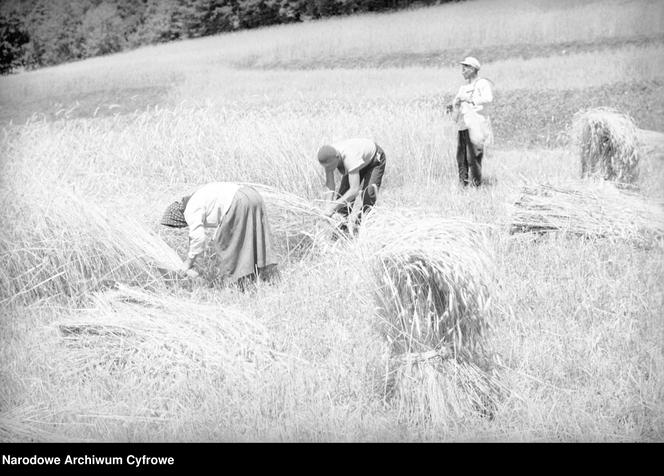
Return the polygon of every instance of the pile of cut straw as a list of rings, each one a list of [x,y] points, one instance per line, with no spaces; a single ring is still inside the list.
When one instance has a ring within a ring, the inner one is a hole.
[[[574,117],[572,129],[580,150],[581,172],[581,177],[597,176],[605,180],[611,180],[626,183],[633,183],[638,177],[639,151],[638,130],[630,116],[609,108],[596,108],[576,113]]]
[[[47,442],[52,443],[59,442],[70,441],[72,440],[54,431],[53,426],[45,423],[53,413],[53,409],[44,404],[39,406],[22,404],[24,405],[7,409],[3,409],[0,413],[0,442],[18,443],[33,442]],[[44,429],[50,426],[49,430]]]
[[[616,185],[610,182],[594,181],[580,181],[560,184],[542,184],[522,187],[520,198],[514,204],[510,218],[510,233],[523,232],[547,232],[558,231],[583,236],[609,238],[641,243],[649,243],[664,236],[664,208],[661,203],[652,202],[631,190]]]
[[[330,236],[333,221],[324,215],[321,208],[314,205],[311,201],[292,193],[261,184],[243,183],[256,189],[262,196],[266,205],[270,225],[276,250],[283,257],[289,259],[301,259],[309,255]]]
[[[221,369],[226,379],[254,378],[261,365],[274,360],[267,330],[254,320],[234,309],[213,304],[203,304],[191,298],[169,296],[120,285],[115,289],[93,295],[92,306],[73,317],[53,323],[64,337],[67,355],[68,373],[104,372],[117,374],[140,375],[157,371],[165,378],[180,378],[181,375],[211,368]]]

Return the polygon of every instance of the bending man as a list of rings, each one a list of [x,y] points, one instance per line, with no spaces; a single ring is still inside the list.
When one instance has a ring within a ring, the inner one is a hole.
[[[193,194],[171,204],[167,209],[161,221],[161,225],[178,228],[189,226],[189,248],[184,268],[188,276],[193,277],[198,275],[193,266],[197,258],[205,249],[206,241],[205,228],[216,228],[213,238],[219,264],[220,275],[232,282],[248,277],[252,279],[258,277],[263,270],[276,264],[271,247],[270,230],[262,196],[253,188],[227,182],[213,182],[205,185],[196,190]]]
[[[317,155],[319,162],[325,171],[326,179],[326,186],[329,191],[329,202],[325,211],[326,216],[332,216],[335,212],[348,217],[348,225],[353,226],[359,222],[362,212],[366,213],[369,209],[375,205],[385,169],[386,157],[383,149],[371,140],[362,138],[346,139],[332,145],[325,145],[320,148]],[[336,188],[334,173],[335,169],[342,175],[338,190]]]

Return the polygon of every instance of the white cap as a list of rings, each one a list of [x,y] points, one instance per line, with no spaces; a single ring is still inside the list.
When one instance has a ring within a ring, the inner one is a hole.
[[[468,56],[464,60],[460,62],[460,64],[470,66],[478,70],[480,69],[480,63],[476,58]]]

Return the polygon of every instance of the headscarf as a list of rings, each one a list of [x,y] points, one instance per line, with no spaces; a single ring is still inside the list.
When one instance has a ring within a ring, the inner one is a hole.
[[[174,202],[168,206],[161,220],[162,225],[176,228],[180,228],[188,226],[184,216],[184,212],[191,195],[182,198],[181,200]]]

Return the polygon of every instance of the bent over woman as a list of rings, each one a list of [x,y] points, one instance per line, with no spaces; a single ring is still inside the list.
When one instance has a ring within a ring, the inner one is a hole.
[[[262,196],[251,187],[228,182],[213,182],[200,187],[193,194],[171,204],[167,209],[161,221],[162,225],[176,228],[189,227],[189,247],[184,269],[189,277],[194,277],[199,274],[192,268],[198,256],[203,253],[206,243],[205,228],[217,228],[212,239],[217,253],[220,275],[234,282],[246,277],[256,278],[262,270],[277,264],[272,251],[270,230]]]

